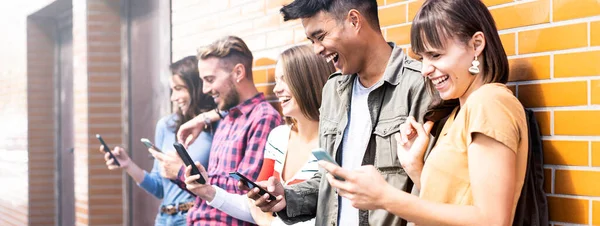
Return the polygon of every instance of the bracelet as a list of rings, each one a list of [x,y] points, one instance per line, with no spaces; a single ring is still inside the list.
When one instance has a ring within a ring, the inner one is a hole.
[[[219,108],[215,108],[214,110],[218,115],[220,118],[221,119],[225,118],[224,117],[218,109]]]
[[[210,127],[212,122],[211,121],[208,117],[205,116],[207,115],[201,114],[202,120],[202,122],[203,120],[205,124],[204,127],[205,130],[209,128]]]

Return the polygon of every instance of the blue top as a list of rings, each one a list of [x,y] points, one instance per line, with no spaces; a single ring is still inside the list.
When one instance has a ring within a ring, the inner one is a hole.
[[[146,172],[143,181],[138,185],[149,193],[162,200],[161,205],[165,205],[182,203],[194,201],[194,197],[189,193],[179,188],[176,184],[165,178],[161,177],[160,173],[159,162],[155,158],[153,168],[150,173]],[[155,140],[154,140],[156,147],[160,148],[163,153],[176,152],[173,145],[176,141],[176,137],[174,125],[177,118],[176,113],[162,118],[157,123],[155,133]],[[189,146],[187,150],[189,155],[194,161],[198,161],[206,168],[207,168],[213,136],[210,131],[202,131],[199,135],[195,142]]]

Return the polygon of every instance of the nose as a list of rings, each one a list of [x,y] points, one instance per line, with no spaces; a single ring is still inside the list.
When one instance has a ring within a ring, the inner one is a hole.
[[[173,102],[177,100],[178,98],[177,91],[173,90],[172,89],[170,100]]]
[[[273,90],[274,93],[277,94],[281,93],[283,90],[281,86],[281,83],[280,82],[276,82],[274,87]]]
[[[202,92],[205,94],[209,94],[211,91],[210,86],[206,83],[208,82],[203,82],[202,88]]]
[[[422,64],[422,75],[426,77],[427,77],[435,71],[435,67],[433,66],[429,60],[423,59]]]
[[[313,50],[315,54],[320,55],[321,55],[321,54],[324,50],[325,49],[324,46],[317,42],[314,42],[313,45]]]

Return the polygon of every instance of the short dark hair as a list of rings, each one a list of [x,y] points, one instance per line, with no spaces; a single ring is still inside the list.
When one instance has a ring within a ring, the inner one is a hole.
[[[213,98],[209,95],[203,93],[202,90],[203,83],[199,76],[198,67],[197,68],[198,61],[196,56],[187,56],[171,64],[169,67],[172,76],[179,76],[184,82],[190,96],[190,105],[187,112],[176,111],[178,118],[173,126],[176,133],[182,124],[192,119],[198,115],[209,110],[216,108],[216,105]]]
[[[303,18],[308,18],[313,16],[319,12],[324,11],[333,14],[338,21],[338,22],[343,20],[351,9],[356,9],[365,17],[372,28],[377,31],[380,31],[377,1],[375,0],[296,0],[291,3],[282,7],[280,11],[283,15],[285,21]]]

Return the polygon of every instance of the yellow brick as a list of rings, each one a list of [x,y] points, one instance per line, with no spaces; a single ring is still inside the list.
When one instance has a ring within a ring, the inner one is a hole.
[[[600,46],[600,21],[595,21],[597,22],[591,22],[590,26],[591,30],[591,46]]]
[[[577,170],[556,170],[555,175],[555,193],[558,194],[576,195],[589,196],[600,196],[600,176],[600,172]]]
[[[551,221],[567,222],[569,223],[588,224],[589,208],[589,201],[582,199],[567,198],[557,197],[548,197],[549,215]]]
[[[496,23],[498,30],[525,26],[545,23],[549,22],[550,8],[550,4],[549,0],[536,0],[538,1],[525,2],[521,4],[513,5],[494,9],[490,10],[490,14],[491,13]]]
[[[379,15],[380,27],[384,27],[392,25],[406,23],[406,12],[407,6],[406,4],[403,4],[399,5],[382,9],[379,10]]]
[[[587,82],[583,81],[579,81],[577,82],[567,82],[549,83],[539,84],[519,85],[519,92],[518,96],[525,107],[547,107],[568,106],[587,105]]]
[[[482,0],[482,1],[485,5],[489,7],[490,6],[498,5],[506,3],[514,2],[514,0]]]
[[[544,164],[561,165],[584,166],[588,166],[588,149],[589,149],[587,141],[570,141],[548,140],[543,140],[544,160]]]
[[[387,0],[386,3],[387,5],[399,2],[406,1],[408,0]]]
[[[268,85],[266,86],[258,86],[256,87],[258,91],[264,93],[265,97],[270,100],[275,98],[274,92],[273,91],[274,85]]]
[[[255,67],[262,66],[275,65],[276,63],[276,61],[270,58],[264,57],[266,58],[260,58],[255,60],[254,65]]]
[[[516,95],[516,86],[514,85],[507,85],[507,88],[512,91],[513,95],[517,96]]]
[[[510,56],[515,55],[515,47],[516,49],[515,40],[515,34],[513,33],[510,33],[506,34],[500,35],[500,38],[505,51],[507,56]]]
[[[559,54],[555,55],[554,64],[554,77],[563,77],[586,76],[591,76],[600,75],[600,66],[598,65],[600,62],[600,51],[591,51],[589,52],[583,52],[564,54]]]
[[[518,48],[520,54],[528,53],[549,51],[583,47],[587,46],[587,23],[576,24],[542,29],[519,32],[518,37]]]
[[[270,83],[274,83],[275,81],[275,70],[274,68],[271,68],[267,69],[267,82]]]
[[[598,167],[599,165],[600,167],[600,142],[592,142],[592,166]]]
[[[596,0],[553,0],[553,21],[559,21],[580,18],[589,17],[593,16],[600,15],[600,1]]]
[[[411,26],[410,24],[402,26],[388,29],[387,31],[387,35],[386,40],[394,42],[399,45],[410,44],[410,32]]]
[[[549,194],[551,193],[552,179],[552,169],[544,169],[544,192]]]
[[[408,5],[408,18],[409,22],[413,21],[413,20],[416,15],[416,14],[424,2],[424,0],[416,0],[418,1],[410,2]]]
[[[600,116],[600,111],[554,111],[554,135],[596,136],[600,136]]]
[[[256,85],[261,85],[265,83],[267,83],[268,79],[267,72],[267,70],[263,69],[259,70],[254,70],[253,73],[253,80]]]
[[[384,2],[384,0],[377,0],[377,4],[378,6],[382,6],[385,5]]]
[[[509,77],[509,81],[539,80],[544,79],[550,79],[550,56],[546,55],[542,56],[523,58],[518,58],[509,60],[510,72]]]
[[[534,112],[534,114],[540,128],[540,131],[542,135],[547,136],[551,135],[551,131],[550,127],[551,123],[551,116],[550,112],[546,111],[542,111],[538,112]]]
[[[592,201],[592,225],[600,225],[600,201]]]
[[[269,9],[279,9],[283,6],[288,4],[292,2],[294,0],[267,0],[267,3],[266,8]]]
[[[594,105],[600,104],[600,80],[592,80],[591,83],[591,104],[596,104]]]

